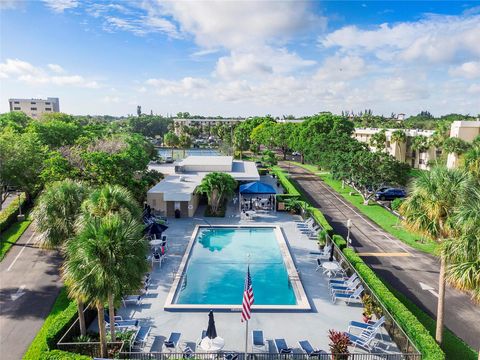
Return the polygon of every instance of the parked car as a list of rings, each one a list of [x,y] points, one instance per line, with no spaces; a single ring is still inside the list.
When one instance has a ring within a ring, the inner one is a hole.
[[[295,152],[292,153],[292,156],[300,156],[300,153],[295,151]]]
[[[388,188],[383,190],[375,192],[375,196],[376,200],[386,201],[391,201],[398,198],[405,198],[407,195],[405,190],[404,189],[396,188]]]
[[[165,159],[165,162],[168,163],[173,163],[174,161],[172,157],[171,156],[167,156]]]
[[[264,166],[263,165],[261,161],[255,161],[255,164],[257,168],[260,167]]]

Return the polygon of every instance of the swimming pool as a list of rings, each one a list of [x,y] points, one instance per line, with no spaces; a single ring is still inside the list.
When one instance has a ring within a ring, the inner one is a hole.
[[[195,309],[208,308],[224,308],[233,309],[241,307],[247,265],[249,263],[255,299],[254,309],[305,309],[308,304],[302,285],[282,233],[279,227],[265,226],[232,227],[226,226],[205,227],[197,226],[171,290],[171,298],[167,300],[166,308],[191,308]]]

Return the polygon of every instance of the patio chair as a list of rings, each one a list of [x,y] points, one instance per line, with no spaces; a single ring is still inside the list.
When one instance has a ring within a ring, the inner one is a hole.
[[[255,350],[266,351],[267,343],[264,338],[263,331],[261,330],[253,330],[252,333],[252,350]]]
[[[165,347],[171,351],[171,350],[175,350],[177,347],[181,337],[181,333],[176,332],[172,332],[169,337],[169,339],[164,341],[164,343]]]
[[[188,346],[183,349],[182,354],[183,359],[189,359],[194,357],[195,355],[193,350]]]
[[[308,220],[302,221],[297,223],[297,226],[301,228],[310,227],[313,223],[314,219],[311,217],[307,219]]]
[[[347,305],[351,303],[352,302],[361,302],[361,295],[364,289],[362,285],[360,285],[354,292],[350,292],[338,293],[333,292],[332,295],[332,303],[335,303],[337,299],[340,299],[345,301]]]
[[[357,277],[357,273],[353,273],[350,277],[341,279],[330,279],[329,282],[329,286],[333,285],[337,285],[344,286],[344,284],[353,282]]]
[[[115,316],[114,319],[114,324],[116,328],[123,329],[134,328],[138,327],[138,320],[134,319],[124,319],[120,316]],[[104,315],[105,324],[107,329],[111,328],[110,327],[110,318],[107,312],[105,312]]]
[[[286,342],[285,339],[281,338],[279,339],[274,339],[274,342],[278,353],[281,354],[288,354],[292,353],[292,348],[288,347]]]
[[[239,354],[235,352],[228,352],[223,354],[223,359],[226,360],[234,360],[238,359]]]
[[[318,265],[316,271],[317,271],[321,268],[320,261],[323,260],[328,260],[330,257],[331,247],[330,245],[326,245],[323,250],[317,257],[317,263]]]
[[[376,348],[376,343],[379,341],[374,341],[376,337],[376,332],[373,332],[369,334],[365,334],[355,335],[347,332],[345,333],[349,338],[353,347],[356,348],[357,346],[362,348],[368,351],[371,351]]]
[[[353,292],[357,287],[361,283],[359,278],[356,278],[355,280],[350,283],[347,283],[343,285],[334,285],[330,286],[330,291],[333,293],[338,293]]]
[[[141,303],[142,297],[141,295],[127,295],[122,298],[122,301],[125,307],[129,304],[139,305]]]
[[[309,356],[317,356],[323,353],[325,353],[324,352],[318,349],[313,348],[311,344],[310,344],[308,340],[301,340],[303,341],[299,341],[298,343],[303,352]]]
[[[379,328],[385,323],[385,318],[383,315],[381,318],[374,322],[365,323],[354,321],[349,322],[348,331],[350,333],[352,329],[359,329],[366,333],[367,332],[378,332]]]
[[[149,326],[141,326],[138,330],[134,338],[133,345],[134,348],[142,349],[145,345],[148,339],[149,333],[150,335],[151,327]]]

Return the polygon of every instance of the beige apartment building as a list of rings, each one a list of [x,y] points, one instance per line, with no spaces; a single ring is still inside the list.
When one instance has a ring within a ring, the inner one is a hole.
[[[13,99],[9,99],[9,105],[10,111],[22,111],[27,115],[33,118],[39,118],[42,114],[46,113],[59,112],[59,98],[52,98],[48,97],[47,99],[19,99],[17,98]]]
[[[387,141],[385,150],[399,161],[407,163],[414,168],[425,170],[429,169],[429,163],[434,161],[442,155],[442,150],[433,146],[424,151],[417,151],[411,148],[412,140],[415,136],[424,136],[428,138],[434,134],[434,130],[404,129],[407,139],[406,143],[400,143],[392,142],[391,139],[393,132],[399,129],[385,129]],[[468,142],[472,142],[476,136],[480,135],[480,121],[454,121],[451,126],[450,137],[457,137]],[[372,151],[377,151],[370,144],[371,137],[375,134],[383,130],[378,128],[356,128],[353,135],[354,138],[361,142],[367,143]],[[456,167],[459,157],[455,154],[448,154],[447,166],[452,167]]]
[[[212,127],[221,124],[233,125],[245,119],[235,118],[224,119],[208,118],[203,119],[197,118],[192,118],[190,119],[174,119],[173,122],[176,135],[180,135],[182,126],[194,126],[203,127],[210,126]]]

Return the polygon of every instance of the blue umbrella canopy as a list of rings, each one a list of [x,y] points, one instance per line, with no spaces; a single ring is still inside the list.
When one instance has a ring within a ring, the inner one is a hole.
[[[213,312],[211,309],[208,315],[209,319],[207,331],[206,336],[211,339],[215,339],[217,336]]]
[[[243,194],[276,194],[276,191],[271,185],[256,181],[258,182],[251,182],[240,186],[240,193]]]

